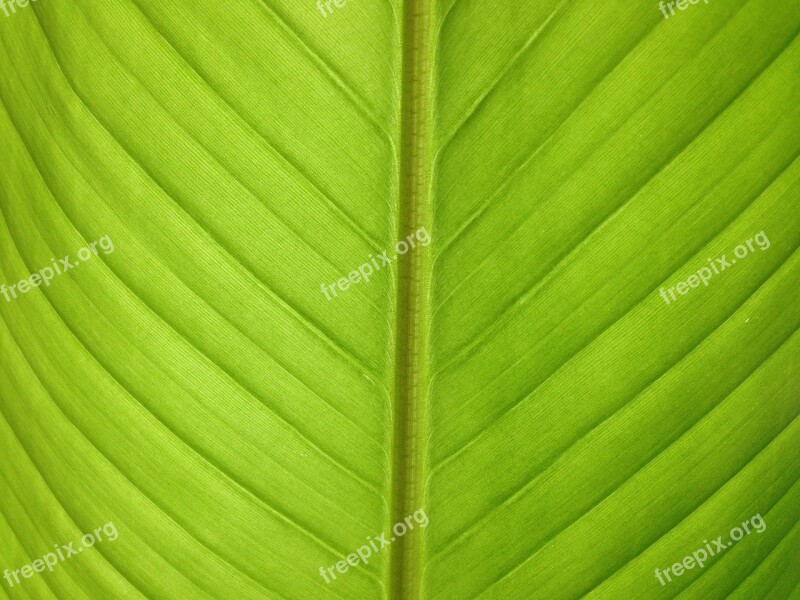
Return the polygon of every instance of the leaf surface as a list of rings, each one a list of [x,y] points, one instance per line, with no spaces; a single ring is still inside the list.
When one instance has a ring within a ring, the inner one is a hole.
[[[120,535],[13,586],[2,579],[0,598],[474,599],[795,598],[799,592],[800,432],[800,256],[800,6],[759,0],[691,4],[665,19],[657,4],[605,1],[353,0],[342,5],[282,0],[92,0],[39,0],[0,19],[0,292],[101,239],[114,242],[49,282],[0,301],[0,568],[14,570],[113,521]],[[758,514],[765,524],[699,566],[660,584],[657,574]],[[383,534],[392,542],[354,568],[346,558]],[[400,536],[391,527],[421,509],[430,522]],[[348,276],[365,264],[373,268],[368,281]]]

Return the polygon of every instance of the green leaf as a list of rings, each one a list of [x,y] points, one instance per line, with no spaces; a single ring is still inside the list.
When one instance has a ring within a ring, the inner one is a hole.
[[[391,600],[696,598],[791,599],[800,595],[800,305],[796,299],[800,274],[800,4],[767,0],[708,2],[397,0],[364,1],[180,0],[5,1],[0,10],[0,512],[0,599],[198,598]],[[81,551],[41,570],[35,562],[72,544]],[[77,265],[61,274],[63,256]]]

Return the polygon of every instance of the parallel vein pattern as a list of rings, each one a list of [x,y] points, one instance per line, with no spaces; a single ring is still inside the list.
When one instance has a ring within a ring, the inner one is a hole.
[[[434,213],[428,501],[431,517],[424,584],[427,598],[709,598],[742,597],[770,578],[776,583],[769,597],[788,598],[797,585],[796,498],[800,465],[797,449],[800,408],[800,311],[790,297],[800,282],[800,215],[795,207],[800,187],[800,72],[800,8],[755,0],[697,7],[666,21],[656,8],[635,3],[543,2],[527,5],[464,0],[441,3],[436,67],[438,76]],[[746,539],[711,566],[691,571],[664,587],[654,576],[655,567],[667,568],[709,540],[759,512],[768,524],[767,532]],[[668,305],[659,294],[735,248],[763,230],[771,244]]]
[[[329,303],[320,290],[394,242],[398,226],[399,32],[391,1],[351,12],[349,24],[332,28],[312,7],[301,13],[293,3],[242,0],[231,3],[104,0],[97,2],[39,2],[0,22],[0,130],[5,162],[0,194],[0,283],[13,283],[107,235],[115,248],[11,302],[0,300],[0,437],[7,460],[0,469],[1,569],[18,567],[112,520],[120,537],[5,592],[11,598],[372,598],[386,596],[386,555],[330,585],[319,574],[387,526],[390,508],[395,276],[390,269]]]
[[[120,535],[15,585],[0,577],[0,600],[125,599],[438,600],[796,599],[800,593],[800,230],[800,4],[745,0],[691,4],[665,18],[657,3],[577,0],[321,0],[37,0],[0,17],[0,565],[11,572],[111,521]],[[766,523],[697,568],[673,571],[684,556],[757,515]],[[31,274],[104,238],[111,244],[45,285],[18,285]],[[430,523],[401,535],[391,527],[422,507]],[[397,243],[424,227],[432,240],[396,257]],[[353,553],[381,536],[392,542],[354,566]],[[386,251],[390,264],[358,279],[351,274]]]

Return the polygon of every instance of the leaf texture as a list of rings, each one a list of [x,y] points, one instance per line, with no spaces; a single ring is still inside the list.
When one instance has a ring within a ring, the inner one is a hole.
[[[0,568],[13,571],[111,521],[120,535],[15,585],[0,579],[0,599],[198,598],[391,600],[800,598],[800,305],[796,299],[800,275],[800,4],[762,0],[698,3],[665,18],[657,4],[625,1],[353,0],[339,4],[270,0],[39,0],[0,17],[0,284],[11,286],[106,236],[114,247],[15,297],[0,299]],[[767,526],[664,585],[657,574],[757,514]],[[343,574],[335,565],[384,532],[392,542]],[[678,286],[720,257],[737,260],[702,285]],[[422,508],[430,524],[397,536],[391,527]],[[397,244],[424,228],[430,240],[400,255]],[[337,285],[365,263],[375,267],[369,281]]]

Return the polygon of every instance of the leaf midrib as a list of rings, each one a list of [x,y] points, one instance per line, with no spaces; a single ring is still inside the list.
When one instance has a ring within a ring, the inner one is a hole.
[[[430,247],[418,246],[398,258],[397,339],[395,350],[395,388],[392,460],[391,524],[403,522],[405,518],[424,506],[427,426],[426,406],[428,367],[428,334],[430,275]],[[432,82],[432,0],[409,0],[404,4],[402,48],[401,137],[399,184],[400,188],[399,213],[397,239],[402,240],[423,227],[431,233],[431,166]],[[422,529],[398,539],[391,547],[390,574],[387,595],[393,600],[415,600],[421,597],[421,581]]]

